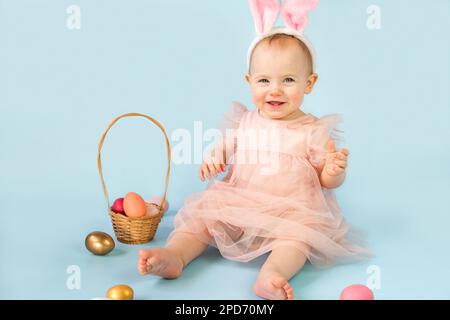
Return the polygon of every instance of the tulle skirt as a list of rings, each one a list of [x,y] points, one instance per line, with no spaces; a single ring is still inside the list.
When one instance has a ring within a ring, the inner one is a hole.
[[[218,248],[223,256],[231,260],[246,262],[266,253],[281,245],[289,245],[304,253],[312,264],[319,266],[325,266],[337,263],[364,259],[371,256],[370,250],[366,248],[365,240],[352,228],[345,221],[332,190],[321,187],[318,177],[310,163],[306,159],[286,157],[280,160],[286,162],[285,167],[290,168],[288,172],[272,176],[262,176],[257,174],[257,165],[231,165],[228,175],[222,180],[213,180],[205,191],[192,194],[186,199],[183,206],[175,217],[173,232],[169,235],[169,239],[181,231],[195,235],[198,240]]]

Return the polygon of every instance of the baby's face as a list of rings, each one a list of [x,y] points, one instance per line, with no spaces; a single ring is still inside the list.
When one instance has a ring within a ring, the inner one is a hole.
[[[253,53],[250,73],[246,75],[246,79],[251,87],[253,95],[253,101],[256,106],[266,118],[282,120],[288,120],[293,119],[304,114],[300,109],[303,101],[304,95],[310,93],[317,79],[317,74],[310,74],[310,68],[306,55],[298,44],[293,41],[283,46],[276,45],[265,42],[258,45]]]

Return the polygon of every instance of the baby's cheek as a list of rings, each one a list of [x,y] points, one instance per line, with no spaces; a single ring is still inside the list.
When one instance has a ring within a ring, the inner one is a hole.
[[[293,91],[289,93],[289,97],[291,101],[292,102],[298,104],[302,101],[303,97],[303,95],[297,90],[293,90]]]
[[[255,104],[260,104],[260,103],[265,101],[265,93],[260,91],[261,90],[254,90],[253,93],[253,100]]]

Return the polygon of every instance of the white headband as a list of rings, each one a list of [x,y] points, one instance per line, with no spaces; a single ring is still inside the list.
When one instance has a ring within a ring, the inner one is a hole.
[[[304,43],[308,49],[311,55],[312,61],[312,66],[313,72],[315,71],[316,59],[316,54],[314,49],[310,41],[302,34],[294,30],[287,28],[273,28],[269,33],[262,35],[257,36],[253,41],[250,46],[248,50],[247,57],[247,68],[250,69],[250,61],[254,50],[259,43],[263,40],[273,35],[277,34],[281,34],[290,35],[295,37]]]
[[[247,55],[247,67],[250,68],[250,60],[255,47],[264,39],[276,34],[284,34],[293,36],[303,42],[309,50],[312,58],[312,68],[314,73],[316,62],[316,53],[310,41],[304,36],[303,32],[307,23],[307,14],[317,6],[319,0],[284,0],[281,6],[278,0],[249,0],[250,9],[254,19],[257,36],[250,45]],[[280,12],[288,27],[284,28],[273,28]]]

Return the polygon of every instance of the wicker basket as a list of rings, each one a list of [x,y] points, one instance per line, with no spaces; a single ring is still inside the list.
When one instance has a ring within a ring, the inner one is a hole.
[[[142,244],[151,241],[154,237],[163,214],[163,209],[162,205],[166,199],[170,170],[170,157],[171,153],[169,140],[163,126],[156,120],[144,114],[134,113],[128,113],[118,117],[111,122],[101,138],[98,148],[98,168],[104,194],[107,204],[107,209],[108,213],[111,218],[114,231],[118,241],[127,244]],[[164,135],[167,147],[167,170],[163,198],[162,196],[161,206],[154,204],[146,203],[148,211],[152,210],[156,213],[152,216],[148,216],[141,218],[131,218],[122,214],[113,212],[111,209],[111,205],[104,179],[101,161],[101,151],[106,135],[113,125],[121,119],[127,117],[144,117],[159,127],[162,131]]]

